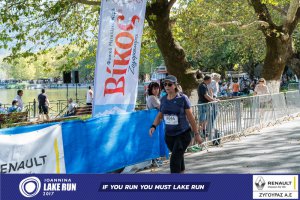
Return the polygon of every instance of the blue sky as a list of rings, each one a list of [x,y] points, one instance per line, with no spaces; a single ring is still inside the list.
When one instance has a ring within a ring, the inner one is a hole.
[[[0,57],[4,56],[8,53],[7,50],[3,49],[0,49]]]

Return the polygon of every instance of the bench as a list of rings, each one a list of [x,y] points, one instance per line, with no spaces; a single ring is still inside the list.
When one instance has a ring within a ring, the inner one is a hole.
[[[22,125],[26,125],[41,124],[45,123],[60,122],[71,120],[78,120],[81,118],[76,116],[85,115],[93,114],[92,113],[92,106],[82,106],[80,107],[75,107],[74,110],[74,114],[72,115],[52,119],[43,121],[38,121],[22,123]]]
[[[142,110],[146,110],[147,108],[146,104],[136,104],[135,107],[136,112],[137,111]]]
[[[74,116],[75,114],[75,116],[82,115],[87,115],[92,114],[92,105],[87,105],[89,106],[83,106],[75,108]]]
[[[3,124],[14,124],[23,122],[27,122],[28,120],[28,112],[26,111],[24,112],[15,112],[7,114],[0,114],[0,128],[1,128]]]
[[[92,114],[92,105],[86,105],[88,106],[84,106],[76,107],[75,110],[74,114],[75,116],[82,115],[88,115]],[[138,104],[140,105],[136,105],[135,110],[145,110],[146,108],[146,104]]]

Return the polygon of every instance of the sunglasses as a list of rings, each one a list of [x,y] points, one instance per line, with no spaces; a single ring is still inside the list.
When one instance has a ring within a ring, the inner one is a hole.
[[[166,86],[170,87],[174,84],[172,83],[166,83],[164,84],[165,88]]]

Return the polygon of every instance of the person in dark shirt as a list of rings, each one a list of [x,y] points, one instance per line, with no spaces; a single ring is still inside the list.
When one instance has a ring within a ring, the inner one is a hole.
[[[38,121],[40,121],[42,117],[42,120],[44,120],[44,115],[45,115],[47,120],[49,121],[50,119],[48,114],[49,112],[49,101],[46,94],[45,93],[45,89],[42,89],[41,94],[38,95],[38,100],[39,104],[38,109],[39,107],[39,112]]]
[[[200,127],[202,130],[204,137],[208,138],[208,134],[206,132],[207,119],[207,115],[210,109],[209,108],[210,105],[206,104],[209,102],[212,102],[217,100],[210,96],[209,95],[209,91],[207,85],[209,85],[210,84],[212,80],[210,76],[206,75],[204,78],[202,83],[198,86],[198,91],[197,89],[198,95],[198,104],[202,104],[200,105],[198,105],[198,115]]]
[[[163,118],[165,125],[165,141],[169,149],[172,153],[170,161],[170,169],[171,173],[183,173],[185,169],[184,158],[184,153],[190,143],[191,139],[191,131],[193,131],[195,135],[195,139],[198,143],[202,143],[194,117],[192,113],[191,105],[189,100],[187,96],[179,92],[177,85],[177,77],[169,75],[164,79],[164,84],[167,94],[167,95],[162,97],[161,100],[160,110],[155,119],[149,131],[149,134],[151,137],[157,127]]]

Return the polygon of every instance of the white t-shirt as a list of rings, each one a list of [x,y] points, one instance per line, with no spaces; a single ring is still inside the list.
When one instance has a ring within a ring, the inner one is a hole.
[[[256,95],[265,95],[270,94],[270,93],[267,86],[265,85],[258,84],[255,88]],[[267,102],[271,100],[271,96],[263,96],[259,98],[260,102]]]
[[[92,103],[93,99],[93,92],[91,89],[87,91],[86,98],[86,103]]]
[[[147,108],[150,109],[159,109],[160,105],[160,100],[158,99],[159,98],[153,95],[152,95],[148,97],[147,100]]]
[[[212,90],[214,98],[215,97],[219,96],[218,95],[219,87],[218,83],[214,80],[213,79],[209,85],[208,84],[208,89]]]
[[[23,102],[21,98],[21,96],[17,95],[14,100],[18,101],[18,106],[22,111],[23,109]]]
[[[225,85],[221,87],[221,91],[227,91],[227,87],[228,89],[227,84],[225,84]]]
[[[77,105],[77,104],[73,102],[71,103],[69,103],[68,108],[68,112],[73,112],[74,110],[75,107],[76,109]]]
[[[255,88],[255,90],[254,90],[258,96],[259,95],[270,94],[270,93],[267,86],[266,85],[262,85],[258,84]]]

